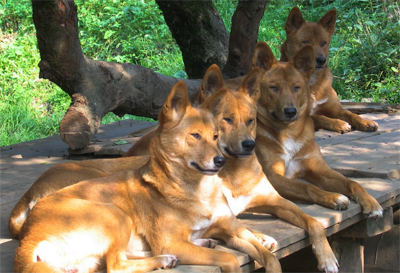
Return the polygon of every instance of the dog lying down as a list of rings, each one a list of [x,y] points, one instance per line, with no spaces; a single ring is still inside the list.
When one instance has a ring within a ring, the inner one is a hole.
[[[219,265],[224,272],[239,271],[239,263],[232,254],[205,247],[215,245],[212,240],[204,239],[210,236],[224,240],[228,246],[235,248],[248,254],[263,266],[267,272],[281,272],[279,261],[257,239],[251,232],[241,226],[229,207],[222,190],[222,181],[216,176],[226,161],[217,146],[218,138],[218,129],[210,112],[203,108],[195,108],[190,105],[184,82],[179,82],[173,88],[164,105],[159,117],[159,127],[150,145],[151,154],[148,161],[140,168],[125,171],[106,177],[83,181],[63,189],[39,200],[29,214],[21,230],[20,238],[21,242],[15,253],[15,272],[91,272],[106,267],[108,272],[144,272],[159,268],[173,268],[179,260],[182,264],[205,265]],[[150,250],[154,257],[139,259],[130,259],[139,253]]]

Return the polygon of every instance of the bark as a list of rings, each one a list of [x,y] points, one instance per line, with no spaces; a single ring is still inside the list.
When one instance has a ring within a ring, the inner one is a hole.
[[[33,16],[41,59],[39,64],[40,70],[39,76],[55,83],[71,96],[72,102],[60,125],[60,134],[62,139],[70,148],[75,149],[83,148],[91,142],[99,127],[101,119],[106,113],[111,111],[118,115],[130,114],[149,117],[157,119],[159,110],[172,87],[179,79],[158,74],[147,68],[137,65],[113,63],[91,60],[83,55],[78,34],[78,25],[77,8],[73,0],[54,0],[48,1],[32,0]],[[200,80],[185,80],[190,94],[195,93],[200,84]]]
[[[163,13],[166,22],[182,53],[184,63],[186,72],[189,78],[194,79],[202,78],[205,72],[211,64],[216,64],[222,69],[226,62],[228,53],[228,45],[229,41],[228,34],[221,18],[216,8],[211,1],[171,1],[155,0]]]
[[[257,41],[260,21],[264,13],[268,0],[258,0],[252,1],[240,0],[232,19],[232,25],[229,42],[229,53],[226,65],[224,66],[223,73],[226,78],[232,78],[248,74],[249,73],[251,58]]]

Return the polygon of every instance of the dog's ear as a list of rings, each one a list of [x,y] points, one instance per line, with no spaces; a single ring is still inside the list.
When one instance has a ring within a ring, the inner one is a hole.
[[[307,45],[303,47],[302,47],[290,61],[289,63],[290,63],[295,66],[296,69],[302,74],[304,78],[309,79],[314,72],[314,51],[312,46],[311,45]]]
[[[257,67],[260,68],[262,73],[263,73],[269,70],[273,64],[277,63],[277,61],[273,54],[271,49],[268,45],[268,44],[262,41],[258,43],[257,44],[254,50],[253,57],[252,55],[251,69],[253,69]]]
[[[285,30],[287,35],[294,35],[301,27],[306,21],[304,20],[301,12],[299,8],[297,7],[293,7],[289,15],[285,24]]]
[[[207,70],[203,78],[203,79],[199,92],[199,104],[203,103],[206,99],[214,94],[217,90],[221,89],[224,85],[223,81],[223,77],[220,69],[216,64],[212,64]]]
[[[191,105],[188,98],[186,85],[184,81],[180,81],[174,85],[164,104],[159,116],[159,121],[160,127],[165,128],[170,128],[174,126],[179,123],[186,112],[188,107],[191,107]]]
[[[243,92],[247,95],[256,103],[260,96],[260,89],[259,91],[261,78],[262,78],[261,71],[258,67],[256,67],[248,74],[242,83],[239,88],[239,92]]]
[[[317,23],[321,25],[325,29],[332,35],[334,33],[336,20],[337,13],[335,9],[328,11]]]

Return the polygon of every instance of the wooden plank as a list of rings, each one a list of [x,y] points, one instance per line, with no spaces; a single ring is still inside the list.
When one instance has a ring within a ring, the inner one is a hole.
[[[339,263],[340,272],[355,272],[364,273],[364,248],[361,243],[361,239],[357,239],[338,237],[334,236],[334,237],[331,243],[332,249],[336,256]]]
[[[389,207],[385,209],[384,208],[383,217],[375,219],[369,218],[363,220],[353,225],[338,233],[338,235],[342,237],[355,238],[366,238],[375,236],[381,234],[390,230],[393,226],[393,207]]]
[[[380,112],[389,113],[396,113],[400,111],[400,104],[391,105],[383,103],[378,103],[356,102],[349,102],[341,101],[342,106],[347,110],[354,113],[358,114],[369,113],[382,113]]]
[[[380,134],[366,138],[361,139],[330,146],[321,147],[321,152],[325,160],[329,166],[346,176],[357,177],[369,177],[387,179],[395,179],[400,178],[400,160],[399,156],[400,152],[400,130],[396,130],[394,131]]]

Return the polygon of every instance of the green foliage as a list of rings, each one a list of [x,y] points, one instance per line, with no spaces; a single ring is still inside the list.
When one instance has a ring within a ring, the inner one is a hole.
[[[306,20],[316,21],[329,10],[335,8],[339,11],[335,34],[331,43],[330,67],[335,76],[334,87],[342,99],[352,99],[358,101],[364,98],[371,98],[375,101],[385,101],[389,103],[400,103],[400,81],[399,77],[400,47],[400,10],[397,1],[356,0],[270,0],[259,28],[259,40],[267,41],[278,58],[279,48],[285,37],[284,24],[292,7],[296,5],[300,7]],[[70,103],[70,97],[51,82],[38,78],[40,56],[36,46],[35,29],[32,20],[32,8],[29,0],[0,0],[0,146],[4,146],[57,134],[60,121]],[[169,76],[186,77],[180,51],[164,21],[163,17],[154,0],[75,0],[78,10],[80,39],[85,56],[95,59],[116,62],[125,62],[142,65]],[[229,32],[231,26],[231,18],[237,6],[237,0],[213,0]],[[122,119],[109,112],[102,120],[102,124],[127,118],[139,118],[126,115]]]

